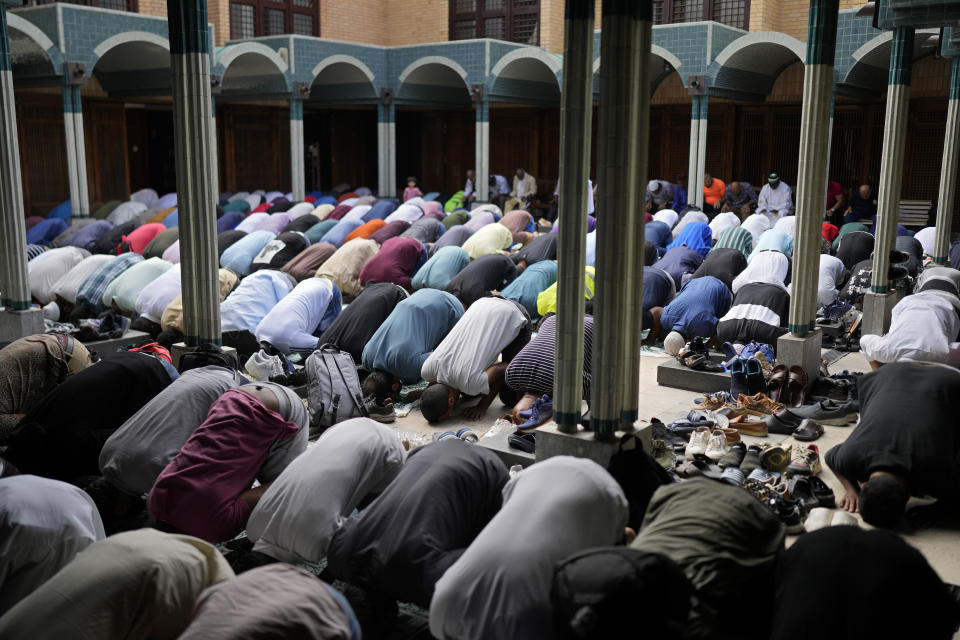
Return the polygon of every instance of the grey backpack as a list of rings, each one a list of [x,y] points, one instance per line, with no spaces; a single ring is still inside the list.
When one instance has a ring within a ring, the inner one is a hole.
[[[311,436],[316,434],[333,425],[349,419],[368,415],[364,404],[359,380],[353,358],[349,353],[340,350],[334,345],[324,344],[308,357],[305,363],[307,382],[307,391]]]

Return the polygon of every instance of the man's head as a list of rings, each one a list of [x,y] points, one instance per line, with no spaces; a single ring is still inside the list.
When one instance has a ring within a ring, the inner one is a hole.
[[[780,179],[778,173],[774,172],[771,172],[768,177],[768,182],[771,187],[775,189],[780,185]]]
[[[681,188],[681,189],[686,188],[687,184],[686,180],[686,176],[684,174],[680,174],[676,176],[676,182],[677,186]]]
[[[524,169],[520,168],[519,167],[516,171],[516,177],[522,180],[525,177],[526,173]]]
[[[650,180],[647,186],[647,190],[652,194],[658,193],[661,187],[659,181],[655,180]]]
[[[365,378],[361,386],[362,393],[364,397],[373,396],[376,400],[381,402],[386,399],[391,398],[400,391],[400,382],[397,377],[381,370],[374,370]]]
[[[705,173],[704,176],[704,185],[705,187],[709,187],[712,185],[713,181],[713,177],[709,173]]]
[[[883,471],[878,471],[870,474],[869,480],[860,487],[860,510],[864,521],[876,527],[891,528],[897,525],[903,515],[909,495],[906,485],[900,477],[891,473]]]
[[[739,195],[741,191],[741,186],[739,181],[732,181],[729,185],[731,192],[736,195]]]
[[[473,170],[467,170],[466,175],[467,179],[471,180],[472,182],[475,178],[475,174]]]
[[[460,393],[456,390],[443,384],[438,383],[428,386],[421,396],[421,410],[422,414],[427,421],[433,423],[439,422],[449,417]]]
[[[861,198],[865,199],[869,199],[872,194],[872,188],[870,184],[865,183],[860,186],[858,190]]]

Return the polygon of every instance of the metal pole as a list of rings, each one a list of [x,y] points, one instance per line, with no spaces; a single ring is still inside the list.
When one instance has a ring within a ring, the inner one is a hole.
[[[699,96],[699,121],[697,129],[698,137],[697,172],[696,178],[695,203],[702,211],[705,203],[703,186],[704,185],[708,119],[708,113],[709,99],[708,95]]]
[[[381,101],[378,105],[378,173],[379,193],[380,197],[388,197],[393,198],[397,197],[396,179],[395,132],[395,109],[392,101],[385,104]]]
[[[305,194],[304,154],[303,119],[303,101],[299,99],[291,99],[289,104],[290,110],[290,142],[291,164],[291,190],[294,201],[303,201]]]
[[[948,264],[955,194],[958,169],[958,159],[960,159],[960,55],[953,58],[949,99],[937,207],[936,233],[934,262],[941,265]]]
[[[696,177],[698,170],[699,140],[700,106],[699,102],[700,96],[692,96],[690,127],[689,154],[688,158],[687,189],[687,203],[690,205],[696,205],[696,195],[698,191],[703,190],[697,188],[697,182]]]
[[[186,343],[191,346],[207,343],[221,344],[219,304],[218,262],[215,205],[217,198],[216,164],[211,159],[210,142],[213,138],[211,107],[210,46],[206,0],[167,0],[171,53],[172,85],[178,202],[180,218],[181,260]]]
[[[31,296],[28,281],[23,198],[15,104],[14,99],[12,64],[7,26],[6,3],[0,1],[0,222],[2,229],[0,236],[0,305],[10,310],[29,309]]]
[[[886,294],[889,290],[889,254],[894,245],[897,231],[907,120],[909,105],[914,35],[914,29],[909,27],[896,27],[893,32],[890,60],[878,198],[878,208],[871,289],[874,294]]]
[[[790,300],[789,329],[795,336],[806,336],[814,327],[816,311],[822,226],[824,211],[823,200],[826,189],[830,127],[830,107],[832,100],[834,70],[833,65],[836,43],[839,0],[811,0],[808,21],[808,42],[806,52],[797,188],[799,198],[797,203],[792,295]]]
[[[74,133],[74,122],[73,111],[74,107],[73,94],[73,87],[69,85],[63,85],[61,89],[63,109],[65,140],[66,145],[65,152],[67,163],[67,171],[71,209],[71,215],[75,217],[80,215],[79,177],[78,172],[76,146],[76,137]]]
[[[73,214],[82,217],[90,216],[89,193],[86,162],[84,126],[81,93],[81,86],[72,85],[73,118],[74,152],[76,154],[77,182],[79,202],[79,212]]]
[[[489,103],[485,100],[477,101],[476,109],[475,153],[474,186],[476,201],[488,201],[489,161]]]
[[[600,91],[598,118],[599,139],[598,180],[603,186],[601,193],[601,222],[597,230],[597,271],[604,276],[597,279],[594,303],[595,316],[592,353],[591,426],[598,440],[612,440],[623,410],[625,364],[624,349],[632,327],[628,317],[628,293],[632,288],[633,225],[636,218],[636,175],[639,78],[637,74],[638,59],[636,14],[642,3],[625,0],[603,0],[601,48]]]
[[[627,289],[626,314],[623,326],[626,337],[623,349],[624,362],[622,379],[623,389],[621,420],[621,428],[626,431],[632,430],[638,417],[638,405],[643,287],[645,232],[644,214],[641,207],[637,206],[624,231],[628,236],[629,275],[628,279],[631,284]],[[652,3],[645,0],[638,3],[638,14],[633,26],[635,32],[636,66],[636,95],[637,103],[636,128],[635,170],[632,178],[637,185],[637,202],[647,180],[651,80],[650,75],[650,62],[652,39]]]
[[[592,75],[594,12],[594,0],[566,0],[563,85],[561,98],[559,219],[561,223],[559,236],[558,260],[557,322],[554,417],[559,430],[566,433],[575,433],[580,422],[582,395],[584,294],[587,220],[583,205],[586,199],[591,136],[592,104]]]

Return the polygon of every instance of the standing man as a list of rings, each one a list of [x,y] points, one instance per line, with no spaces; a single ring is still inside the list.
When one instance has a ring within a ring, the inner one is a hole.
[[[468,203],[476,199],[476,195],[475,174],[473,169],[466,171],[466,180],[463,191],[464,191],[464,203]]]
[[[704,173],[704,185],[703,189],[704,197],[704,211],[709,214],[715,213],[719,212],[725,193],[726,186],[721,180],[714,178],[710,173]]]
[[[781,218],[795,214],[791,188],[786,183],[782,182],[776,172],[770,172],[767,184],[763,186],[759,195],[757,213],[761,213],[767,216],[772,226]]]
[[[511,211],[516,208],[527,209],[530,202],[537,192],[537,187],[536,178],[526,172],[523,168],[518,168],[513,181],[513,189],[510,193],[510,198],[505,202],[504,213]]]
[[[757,205],[758,198],[752,186],[749,182],[733,181],[727,185],[724,197],[722,201],[721,212],[733,212],[743,221],[753,213],[753,210]]]

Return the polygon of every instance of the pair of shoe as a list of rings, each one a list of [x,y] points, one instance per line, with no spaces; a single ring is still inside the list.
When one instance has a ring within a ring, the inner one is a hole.
[[[835,494],[825,482],[816,476],[809,476],[797,475],[791,477],[788,482],[788,487],[790,496],[800,501],[808,512],[815,508],[835,508]]]
[[[378,401],[373,395],[363,398],[363,403],[369,417],[374,420],[383,423],[393,423],[396,419],[396,413],[392,404],[385,404]]]
[[[818,447],[814,444],[810,444],[805,448],[792,448],[789,464],[785,468],[787,476],[799,475],[815,476],[822,471],[822,466]]]
[[[703,398],[699,398],[695,399],[695,405],[694,410],[715,410],[721,408],[729,402],[729,396],[726,392],[720,391],[712,394],[708,394]]]
[[[692,460],[697,454],[706,455],[709,459],[715,462],[722,458],[729,450],[729,445],[727,443],[727,437],[722,429],[712,429],[703,426],[697,428],[691,435],[686,450],[686,456]]]
[[[768,384],[768,388],[771,399],[778,403],[786,404],[793,407],[801,407],[806,399],[806,390],[808,383],[808,377],[804,368],[797,365],[788,368],[780,363],[773,368]]]
[[[507,441],[509,446],[531,454],[535,452],[535,444],[536,438],[534,432],[528,432],[516,431],[508,436]]]
[[[731,382],[730,387],[730,395],[735,398],[741,395],[752,396],[762,393],[766,391],[766,385],[761,364],[756,358],[735,358],[730,365]]]
[[[471,428],[465,427],[457,431],[449,431],[439,434],[436,438],[437,442],[447,439],[458,439],[473,444],[478,442],[478,438],[475,432],[473,432]]]
[[[553,414],[553,405],[552,398],[547,395],[543,395],[542,397],[538,398],[528,410],[523,410],[516,412],[520,419],[525,420],[521,424],[517,425],[517,430],[522,431],[531,430],[543,425],[551,419]]]

